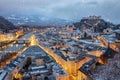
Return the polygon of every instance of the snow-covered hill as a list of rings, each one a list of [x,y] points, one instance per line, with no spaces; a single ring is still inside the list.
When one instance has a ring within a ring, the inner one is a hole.
[[[34,25],[39,26],[45,26],[49,25],[54,26],[61,26],[66,25],[71,23],[72,22],[67,20],[56,18],[54,18],[42,16],[38,15],[40,16],[33,15],[35,16],[32,16],[28,15],[30,16],[26,15],[28,16],[24,15],[25,16],[21,15],[17,16],[19,15],[12,15],[10,16],[6,16],[6,20],[7,19],[10,21],[15,25],[25,25],[36,26]]]

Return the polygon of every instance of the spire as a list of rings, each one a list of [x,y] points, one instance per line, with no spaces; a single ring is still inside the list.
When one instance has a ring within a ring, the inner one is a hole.
[[[35,35],[33,35],[29,38],[30,42],[30,45],[33,46],[38,45],[39,44],[37,40]]]

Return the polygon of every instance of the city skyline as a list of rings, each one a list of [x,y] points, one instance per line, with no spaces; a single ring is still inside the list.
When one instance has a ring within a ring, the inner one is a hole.
[[[75,0],[73,1],[67,0],[13,0],[0,0],[0,58],[0,80],[119,80],[120,78],[120,21],[119,10],[120,4],[118,0]]]

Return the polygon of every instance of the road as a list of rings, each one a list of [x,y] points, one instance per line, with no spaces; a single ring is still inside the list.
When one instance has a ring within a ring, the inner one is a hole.
[[[82,80],[82,78],[85,78],[86,80],[87,76],[82,73],[83,72],[78,71],[81,66],[85,63],[91,60],[91,58],[87,57],[84,59],[78,62],[67,60],[69,61],[66,61],[52,51],[51,49],[47,48],[44,47],[39,44],[39,47],[45,51],[48,55],[52,56],[57,63],[65,70],[67,71],[70,77],[71,78],[67,80]]]
[[[0,63],[0,69],[1,69],[5,66],[11,62],[9,61],[11,61],[16,58],[20,55],[31,45],[27,46],[29,45],[27,45],[23,46],[20,50],[16,51],[17,53],[17,54],[12,56],[4,61],[5,62]],[[33,32],[29,32],[31,33],[26,34],[19,39],[27,39],[28,40],[31,35],[32,37]],[[13,42],[9,44],[5,46],[4,46],[6,49],[2,51],[1,50],[1,54],[2,52],[7,51],[5,50],[10,48],[14,45],[12,44],[16,44]],[[8,50],[8,52],[11,52],[11,49],[10,51]],[[19,44],[18,43],[18,45],[19,45]],[[23,43],[23,45],[24,45],[24,44]]]

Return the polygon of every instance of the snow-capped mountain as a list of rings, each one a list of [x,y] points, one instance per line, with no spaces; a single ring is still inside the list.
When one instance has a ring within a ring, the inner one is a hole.
[[[54,26],[61,26],[66,25],[71,23],[73,21],[63,20],[65,19],[54,18],[42,16],[38,15],[40,16],[27,16],[29,15],[25,16],[19,15],[20,16],[16,15],[12,15],[10,16],[6,16],[6,20],[7,19],[10,21],[15,25],[24,25],[37,26],[49,26],[47,25]]]

